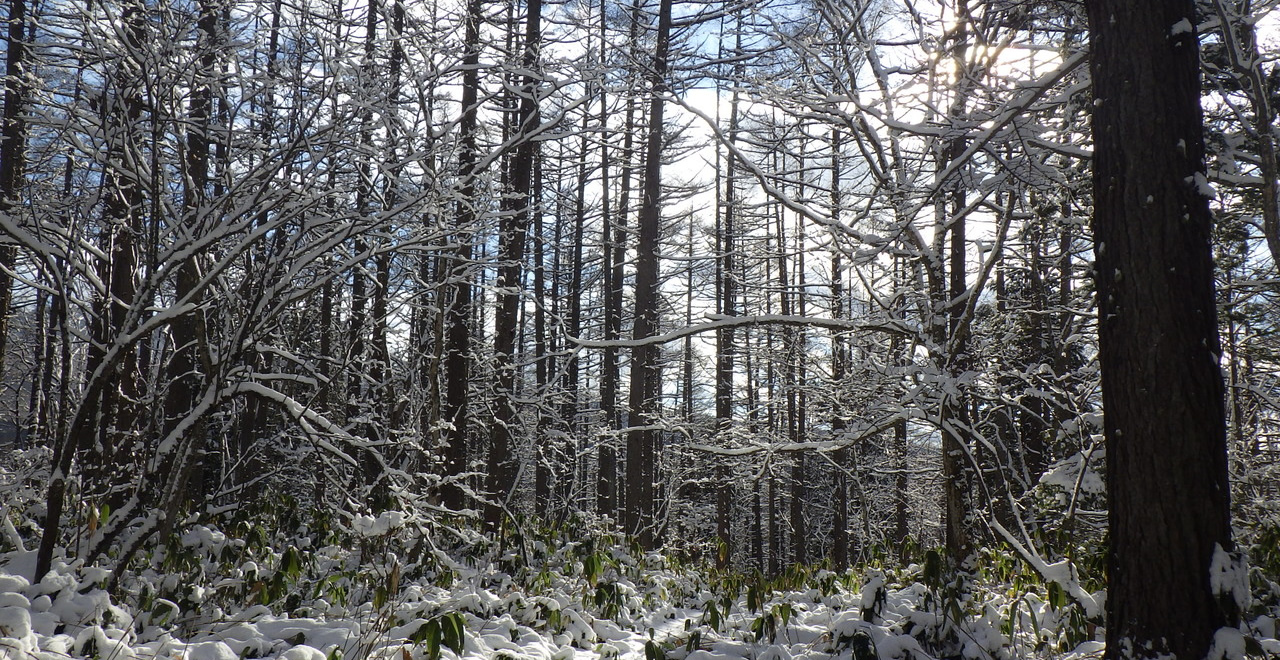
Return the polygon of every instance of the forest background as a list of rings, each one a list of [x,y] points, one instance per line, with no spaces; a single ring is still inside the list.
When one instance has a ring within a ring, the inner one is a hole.
[[[111,568],[111,590],[192,526],[264,525],[285,537],[322,518],[356,527],[389,517],[435,547],[503,553],[538,534],[629,533],[640,551],[659,550],[727,572],[775,579],[800,566],[949,563],[1006,550],[1096,619],[1107,515],[1093,255],[1088,25],[1083,5],[1045,0],[743,0],[739,2],[348,1],[9,2],[0,198],[0,442],[13,452],[4,510],[13,548],[39,544],[35,576],[70,558]],[[1209,198],[1236,543],[1275,580],[1280,558],[1276,263],[1280,262],[1276,109],[1280,104],[1276,2],[1204,0],[1186,31],[1199,37],[1208,173],[1197,189]]]

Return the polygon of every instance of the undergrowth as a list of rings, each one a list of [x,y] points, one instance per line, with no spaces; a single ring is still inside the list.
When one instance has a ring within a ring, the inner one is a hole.
[[[719,570],[696,553],[644,551],[636,542],[581,517],[553,526],[530,520],[511,521],[496,534],[484,534],[466,518],[393,510],[374,515],[345,515],[303,508],[286,496],[228,517],[193,515],[174,534],[137,558],[109,598],[107,572],[64,555],[53,573],[26,591],[43,591],[51,603],[75,601],[75,594],[97,594],[93,605],[63,616],[56,633],[66,635],[65,655],[105,658],[104,644],[146,644],[165,639],[235,639],[238,658],[278,657],[288,648],[327,639],[319,621],[346,625],[343,641],[317,647],[326,660],[371,657],[428,660],[469,655],[481,648],[491,656],[522,657],[533,642],[546,646],[550,657],[568,658],[577,649],[604,658],[644,654],[647,660],[693,658],[701,652],[733,648],[758,659],[788,647],[853,658],[1006,658],[1084,656],[1099,650],[1103,622],[1089,616],[1058,582],[1046,580],[1006,547],[984,548],[968,570],[955,570],[939,550],[909,542],[891,552],[877,548],[859,565],[841,572],[824,565],[795,565],[774,576],[751,570]],[[1266,658],[1280,604],[1278,530],[1260,531],[1251,541],[1253,599],[1245,635],[1250,652]],[[36,505],[7,507],[0,541],[0,572],[18,573],[37,538]],[[1100,548],[1072,548],[1083,589],[1101,596]],[[312,627],[268,624],[282,621],[309,621]],[[234,632],[243,625],[254,625],[253,634]]]

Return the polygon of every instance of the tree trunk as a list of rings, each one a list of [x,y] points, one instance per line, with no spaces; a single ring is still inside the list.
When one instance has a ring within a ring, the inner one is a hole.
[[[197,48],[201,50],[195,74],[197,78],[189,103],[186,148],[186,185],[183,196],[183,222],[189,226],[192,238],[199,236],[199,216],[208,194],[211,148],[210,130],[214,87],[217,76],[216,65],[220,10],[215,2],[204,0],[199,3]],[[194,407],[207,374],[201,359],[200,331],[202,311],[198,308],[175,319],[172,326],[173,351],[168,364],[168,396],[165,402],[165,433],[167,437]],[[189,455],[203,451],[204,424],[200,422],[183,432],[178,451],[159,467],[159,473],[172,480],[169,501],[161,502],[165,515],[163,535],[171,528],[182,500],[192,500],[195,493],[185,493],[190,469],[202,459]],[[201,298],[197,289],[200,278],[196,255],[183,261],[177,271],[174,295],[176,304],[199,304]]]
[[[584,249],[587,208],[586,194],[589,181],[588,167],[589,141],[589,113],[584,110],[580,126],[582,135],[577,166],[571,265],[570,292],[568,296],[569,312],[567,332],[574,337],[581,336],[583,328],[583,300],[588,293],[584,290]],[[578,452],[576,446],[580,428],[581,384],[582,365],[575,355],[565,364],[564,384],[564,403],[561,410],[562,422],[567,433],[562,441],[553,450],[556,469],[553,475],[560,506],[567,506],[576,469]],[[551,510],[543,509],[548,516]]]
[[[139,215],[143,200],[142,186],[133,172],[119,170],[111,164],[130,162],[123,151],[133,147],[134,132],[142,114],[142,82],[122,64],[113,73],[119,92],[103,97],[109,119],[102,128],[107,137],[107,166],[103,174],[104,220],[114,230],[101,232],[99,247],[105,258],[97,263],[98,275],[106,288],[91,323],[89,346],[83,371],[88,377],[73,419],[54,447],[53,470],[46,497],[46,512],[33,580],[39,580],[48,572],[60,534],[68,480],[79,453],[90,453],[83,485],[85,495],[98,495],[96,487],[116,472],[121,448],[112,445],[135,427],[129,413],[116,414],[119,400],[136,396],[136,353],[132,346],[115,345],[135,297],[138,265],[137,240],[141,230]],[[132,1],[123,7],[119,21],[126,49],[139,49],[145,41],[145,9]],[[112,510],[119,510],[120,500],[110,502]]]
[[[658,329],[659,275],[658,258],[661,223],[661,173],[668,50],[672,19],[672,0],[660,0],[653,68],[650,77],[650,100],[641,206],[638,221],[636,257],[634,339],[641,340],[655,335]],[[656,462],[657,434],[651,426],[656,424],[661,389],[658,345],[649,344],[634,347],[632,351],[629,407],[630,415],[627,439],[627,484],[626,527],[628,532],[637,535],[643,548],[653,548],[655,538],[655,522],[654,482]]]
[[[30,91],[26,76],[27,63],[26,0],[9,0],[6,64],[4,83],[3,123],[0,127],[0,214],[9,215],[18,204],[25,163],[26,141],[26,123],[23,115]],[[13,283],[9,273],[15,269],[17,254],[15,245],[0,245],[0,378],[4,375],[7,352],[7,341],[12,302]]]
[[[966,185],[958,171],[947,184],[946,223],[950,225],[948,263],[949,285],[945,296],[947,315],[946,352],[943,356],[952,384],[944,394],[940,412],[943,458],[945,534],[944,542],[948,553],[956,565],[962,565],[974,551],[971,534],[972,492],[977,475],[971,465],[968,427],[969,423],[966,401],[957,381],[967,367],[965,331],[961,326],[968,294],[966,255]],[[964,134],[960,134],[945,143],[939,165],[944,168],[955,162],[963,153],[967,144]],[[962,83],[954,92],[956,96],[948,115],[949,121],[958,122],[964,118],[966,98]],[[955,61],[958,70],[964,71],[967,31],[963,23],[957,35],[958,46]]]
[[[545,229],[542,212],[534,212],[531,220],[533,257],[532,262],[533,287],[535,299],[533,324],[534,340],[535,383],[537,391],[545,391],[550,379],[549,358],[548,315],[549,295],[546,275],[547,265]],[[540,456],[540,451],[535,451],[534,458],[537,463],[535,470],[535,500],[539,511],[545,513],[551,498],[551,475]],[[536,165],[535,182],[541,181],[541,159]],[[556,292],[551,290],[550,297],[555,298]],[[541,193],[535,193],[536,197],[541,198]]]
[[[635,101],[629,94],[626,99],[618,205],[611,214],[608,208],[609,201],[608,173],[609,167],[608,140],[601,140],[603,219],[603,236],[607,261],[604,274],[605,302],[603,335],[606,342],[621,338],[627,235],[627,217],[630,212],[630,197],[634,149]],[[597,514],[614,516],[620,504],[620,493],[617,487],[617,439],[614,432],[621,427],[619,404],[620,374],[618,348],[607,345],[603,351],[600,396],[606,431],[601,440],[598,452],[597,495]],[[606,28],[607,14],[605,2],[601,0],[600,12],[600,61],[606,61],[607,32]],[[637,49],[640,0],[633,1],[629,40],[634,53]],[[607,135],[608,126],[608,95],[602,87],[601,94],[600,123]],[[612,238],[609,231],[611,224],[613,229]]]
[[[1107,658],[1159,657],[1204,658],[1218,628],[1234,625],[1238,614],[1230,595],[1215,594],[1211,572],[1232,548],[1222,380],[1210,239],[1211,217],[1202,184],[1205,170],[1195,6],[1193,0],[1088,0],[1094,92],[1093,135],[1094,232],[1109,506]]]
[[[538,150],[533,135],[539,121],[536,95],[538,78],[534,72],[538,65],[541,36],[541,0],[528,0],[522,66],[525,71],[520,93],[518,114],[520,142],[511,161],[509,169],[511,192],[504,200],[505,210],[499,236],[494,350],[496,381],[495,417],[491,426],[488,468],[488,492],[493,501],[486,509],[486,522],[491,529],[497,528],[516,480],[516,464],[512,450],[512,440],[520,421],[515,399],[516,368],[514,362],[520,303],[523,299],[523,266],[530,214],[535,202],[531,195],[534,165]]]
[[[833,566],[838,570],[847,569],[850,563],[849,513],[850,509],[848,475],[851,452],[847,447],[835,451],[833,460],[835,467],[832,524],[832,547],[830,555]],[[845,336],[839,332],[831,335],[831,386],[837,394],[831,398],[831,432],[833,440],[840,441],[845,428],[845,406],[840,393],[844,393],[849,361],[849,351]],[[832,220],[838,222],[841,216],[841,177],[842,161],[841,157],[842,139],[839,129],[833,128],[831,133],[830,194]],[[831,314],[834,319],[845,319],[848,315],[845,304],[844,268],[840,251],[836,248],[831,254],[830,292],[831,296]]]
[[[92,340],[86,359],[85,372],[108,381],[96,400],[83,402],[99,417],[97,427],[76,440],[75,450],[89,453],[84,463],[85,494],[98,497],[117,512],[130,497],[116,486],[118,475],[128,473],[134,468],[124,466],[133,450],[141,411],[132,403],[140,399],[141,389],[137,347],[120,341],[131,323],[136,324],[138,282],[142,277],[143,210],[146,201],[142,173],[125,165],[146,160],[139,152],[146,131],[140,124],[143,116],[145,83],[135,68],[122,64],[113,71],[118,92],[107,96],[109,107],[104,124],[107,153],[103,182],[105,197],[103,216],[108,229],[100,234],[101,250],[108,258],[98,262],[99,275],[107,290],[93,321]],[[146,8],[139,2],[130,2],[121,10],[120,23],[126,38],[120,46],[136,53],[146,44]]]
[[[454,236],[456,247],[448,265],[445,322],[444,404],[441,411],[442,421],[448,425],[444,438],[443,458],[445,478],[450,481],[443,490],[443,503],[450,509],[461,510],[466,500],[465,490],[459,480],[468,469],[467,438],[468,395],[471,362],[472,294],[471,275],[477,202],[476,172],[479,92],[480,26],[484,17],[482,0],[468,0],[464,35],[468,50],[464,56],[461,96],[460,146],[458,173],[460,182]]]
[[[1246,90],[1250,108],[1253,114],[1251,125],[1246,124],[1245,132],[1258,146],[1258,169],[1262,181],[1260,195],[1263,234],[1274,265],[1280,268],[1280,201],[1277,188],[1280,171],[1280,161],[1277,152],[1277,136],[1273,127],[1276,116],[1275,97],[1258,48],[1257,29],[1257,16],[1250,15],[1254,3],[1249,0],[1213,0],[1199,5],[1204,9],[1211,4],[1220,22],[1219,29],[1224,53],[1228,58],[1240,88]]]
[[[724,175],[721,188],[722,194],[718,215],[716,274],[718,314],[727,317],[737,316],[736,292],[735,238],[737,205],[735,156],[730,152],[725,155]],[[736,348],[734,328],[720,328],[716,334],[715,403],[717,433],[723,437],[733,428],[733,396]],[[716,516],[717,536],[723,547],[717,558],[719,568],[726,568],[733,551],[731,510],[734,490],[727,460],[721,459],[717,465],[718,478]],[[738,136],[739,93],[735,88],[731,98],[729,110],[729,142],[734,145]],[[741,49],[741,29],[736,32],[736,51]],[[741,67],[736,65],[735,70],[740,71]]]

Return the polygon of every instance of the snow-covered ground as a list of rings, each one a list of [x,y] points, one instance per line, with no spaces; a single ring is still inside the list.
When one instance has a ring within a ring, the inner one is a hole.
[[[501,543],[478,531],[472,519],[413,510],[369,516],[270,504],[231,520],[187,520],[174,534],[139,554],[110,595],[112,556],[91,567],[59,548],[51,572],[34,580],[39,497],[11,492],[0,512],[0,660],[240,660],[244,659],[317,660],[593,659],[696,660],[894,660],[1100,657],[1104,633],[1098,613],[1106,598],[1095,577],[1087,581],[1061,558],[1031,566],[1012,552],[986,549],[963,579],[947,574],[937,552],[914,547],[899,549],[908,561],[886,558],[844,572],[794,566],[778,576],[721,572],[680,552],[650,553],[586,517],[552,530],[521,522],[504,529]],[[1240,567],[1231,583],[1236,599],[1251,600],[1247,626],[1219,632],[1215,658],[1280,658],[1276,619],[1280,611],[1280,586],[1259,570]]]
[[[776,579],[722,574],[635,549],[615,537],[598,534],[580,541],[520,540],[509,551],[477,546],[457,558],[413,539],[423,532],[395,513],[376,518],[354,517],[329,535],[347,542],[313,546],[304,533],[287,547],[260,545],[264,535],[242,525],[239,536],[198,524],[147,558],[147,567],[128,577],[118,600],[103,591],[110,574],[104,569],[57,561],[52,572],[33,583],[34,553],[21,547],[0,557],[0,658],[16,660],[112,659],[237,660],[256,657],[289,660],[484,658],[754,660],[1099,657],[1102,631],[1059,589],[1038,584],[1022,573],[1010,584],[984,582],[977,576],[965,588],[942,582],[935,569],[915,564],[900,569],[872,568],[857,572],[794,569]],[[1221,636],[1228,657],[1259,650],[1280,656],[1273,617],[1259,616],[1246,631]]]

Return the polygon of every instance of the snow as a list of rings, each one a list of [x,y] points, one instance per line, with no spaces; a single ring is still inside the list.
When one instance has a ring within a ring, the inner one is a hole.
[[[1100,657],[1105,648],[1105,643],[1095,640],[1090,640],[1077,645],[1065,658],[1072,658]]]
[[[288,649],[279,655],[279,660],[326,660],[325,654],[320,650],[305,644],[299,644]]]
[[[150,612],[130,612],[97,587],[100,572],[56,562],[52,572],[34,587],[19,576],[1,573],[0,652],[43,660],[56,656],[148,660],[163,657],[187,660],[238,660],[242,658],[269,658],[273,660],[333,660],[337,657],[366,657],[393,660],[424,660],[421,644],[410,640],[429,620],[443,612],[463,613],[466,658],[542,658],[561,660],[616,657],[622,660],[645,658],[647,644],[660,644],[669,658],[780,658],[814,660],[848,652],[850,641],[860,634],[872,640],[881,658],[922,659],[933,657],[903,626],[909,623],[922,631],[937,631],[938,614],[919,611],[924,588],[893,589],[893,581],[881,571],[872,571],[851,591],[810,588],[774,593],[758,612],[747,610],[744,593],[734,600],[719,631],[699,625],[707,602],[719,602],[720,594],[696,574],[674,574],[657,558],[640,561],[614,551],[618,566],[608,566],[599,584],[614,584],[621,607],[615,616],[606,616],[597,607],[590,587],[577,576],[558,575],[561,586],[547,594],[523,596],[508,577],[488,568],[468,569],[448,589],[425,583],[408,585],[390,610],[379,612],[365,604],[336,617],[287,615],[256,604],[231,615],[187,612],[176,618],[182,625],[141,624],[154,612],[177,613],[181,607],[172,600],[157,599]],[[985,657],[1009,644],[994,623],[966,625],[965,657]],[[229,539],[213,530],[196,529],[181,538],[197,547],[226,547]],[[762,616],[773,616],[779,631],[774,640],[757,640],[750,627]],[[206,602],[215,599],[214,589],[191,584],[188,591]],[[245,562],[237,566],[266,574],[271,569]],[[451,649],[440,649],[443,660],[457,658]],[[495,592],[492,584],[506,584],[506,593]],[[389,618],[403,622],[396,625],[381,625]],[[33,601],[25,594],[45,591]]]
[[[109,576],[100,569],[55,559],[52,570],[35,584],[12,570],[28,563],[26,550],[0,555],[0,658],[150,660],[431,660],[427,633],[457,626],[460,653],[437,640],[439,659],[643,660],[657,647],[669,660],[853,660],[856,647],[870,650],[879,660],[1094,658],[1102,650],[1102,628],[1080,624],[1086,617],[1098,622],[1104,597],[1085,590],[1077,567],[1062,559],[1042,559],[1026,547],[1020,586],[968,577],[963,594],[924,575],[922,565],[866,567],[855,572],[813,571],[793,580],[742,577],[735,582],[706,569],[675,567],[659,554],[641,554],[613,540],[524,543],[524,550],[456,555],[433,549],[424,563],[415,565],[404,545],[418,538],[410,515],[356,516],[336,525],[346,540],[276,539],[283,552],[267,547],[252,555],[241,538],[210,526],[193,525],[176,537],[204,578],[163,569],[160,562],[130,578],[119,600],[101,589]],[[1277,652],[1274,612],[1256,618],[1248,629],[1219,631],[1214,658],[1237,659],[1247,643]],[[1248,595],[1247,570],[1235,554],[1218,552],[1212,565],[1214,588],[1223,594]],[[1075,486],[1096,456],[1071,461],[1052,482]],[[282,579],[292,595],[260,601],[261,585]],[[385,587],[393,573],[398,584],[392,595],[375,602],[373,586]],[[301,569],[283,568],[285,553],[303,556]],[[1065,604],[1048,595],[1051,583],[1071,597]],[[1088,431],[1096,420],[1080,420],[1078,431]]]
[[[1203,172],[1197,172],[1192,176],[1186,178],[1186,183],[1194,187],[1198,194],[1208,199],[1215,199],[1217,196],[1217,191],[1207,178]]]
[[[17,607],[25,609],[31,608],[31,601],[20,593],[6,592],[0,592],[0,608],[11,607]]]
[[[39,641],[33,631],[30,613],[26,608],[11,607],[0,607],[0,637],[4,637],[0,645],[7,648],[9,653],[15,657],[19,657],[36,651],[39,647]]]
[[[239,660],[239,654],[234,651],[224,641],[206,641],[188,645],[185,651],[185,660]]]
[[[1245,637],[1238,628],[1223,627],[1216,631],[1207,660],[1233,660],[1238,659],[1243,660],[1246,656],[1246,648]]]
[[[1252,626],[1258,633],[1258,635],[1264,638],[1276,638],[1277,629],[1276,620],[1272,617],[1264,615],[1259,617],[1253,622]]]
[[[1190,20],[1185,17],[1173,25],[1170,32],[1173,37],[1181,34],[1188,34],[1193,33],[1194,29]]]
[[[23,577],[19,575],[0,574],[0,593],[18,593],[23,591],[29,586],[29,582]]]
[[[112,658],[116,660],[131,660],[138,657],[138,652],[127,643],[126,635],[127,631],[114,628],[105,629],[97,624],[83,628],[75,638],[73,653],[94,657]],[[158,652],[149,655],[155,656]]]
[[[388,511],[380,514],[377,518],[363,515],[355,515],[352,521],[352,527],[358,535],[368,537],[383,536],[394,530],[401,528],[405,525],[407,518],[403,512],[397,511]]]
[[[885,603],[885,581],[883,575],[877,571],[868,574],[867,580],[862,589],[859,609],[864,613],[870,613],[873,621],[879,617]]]
[[[1040,478],[1039,483],[1043,486],[1060,489],[1063,494],[1073,493],[1078,488],[1082,493],[1099,495],[1105,493],[1105,485],[1096,467],[1104,457],[1101,451],[1095,451],[1090,454],[1079,452],[1051,466],[1049,470]]]
[[[1215,544],[1215,551],[1211,561],[1209,573],[1211,588],[1213,592],[1221,597],[1228,597],[1232,599],[1240,611],[1248,611],[1251,599],[1247,564],[1239,552],[1228,552],[1219,544]]]

